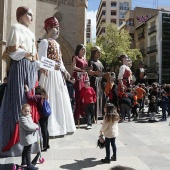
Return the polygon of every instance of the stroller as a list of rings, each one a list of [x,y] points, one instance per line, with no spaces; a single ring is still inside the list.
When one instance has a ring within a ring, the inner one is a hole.
[[[41,163],[42,164],[45,160],[42,156],[41,152],[42,146],[41,132],[40,128],[36,133],[37,133],[37,142],[39,151],[38,152],[34,159],[33,159],[31,163],[32,163],[33,166],[35,166],[37,162],[37,161],[39,157],[39,163]],[[21,165],[15,164],[12,166],[12,170],[27,170],[27,167],[22,167]]]

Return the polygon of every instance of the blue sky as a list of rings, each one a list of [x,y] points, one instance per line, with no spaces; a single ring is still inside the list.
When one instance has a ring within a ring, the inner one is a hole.
[[[88,0],[87,18],[92,20],[92,38],[95,38],[96,30],[96,16],[97,10],[101,0]],[[170,9],[170,0],[132,0],[132,9],[135,9],[133,8],[137,6],[139,7],[154,8],[157,6],[154,4],[158,4],[158,6],[169,6]],[[154,2],[159,2],[157,3],[152,3]]]

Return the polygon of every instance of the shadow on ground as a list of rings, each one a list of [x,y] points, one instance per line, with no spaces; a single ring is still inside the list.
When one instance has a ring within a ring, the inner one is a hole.
[[[88,159],[80,160],[74,160],[77,162],[69,164],[61,165],[60,168],[70,170],[80,170],[84,168],[88,168],[97,166],[98,165],[102,164],[101,161],[97,160],[99,161],[94,161],[97,159],[95,158],[86,158]]]
[[[157,122],[161,119],[162,115],[160,113],[156,113],[156,121],[149,121],[150,114],[149,114],[146,112],[141,112],[143,113],[139,113],[138,112],[139,116],[136,120],[133,120],[137,122],[135,123],[153,123]]]

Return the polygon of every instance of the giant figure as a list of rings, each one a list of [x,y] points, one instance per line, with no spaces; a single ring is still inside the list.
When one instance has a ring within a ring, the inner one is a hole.
[[[88,63],[88,68],[89,66],[88,72],[90,79],[90,84],[94,89],[96,93],[97,97],[96,108],[96,113],[95,117],[102,117],[103,115],[103,106],[105,102],[104,88],[103,85],[103,77],[102,79],[104,67],[103,66],[99,59],[100,59],[100,53],[101,55],[100,48],[101,47],[95,46],[91,48],[91,57]]]
[[[130,87],[131,83],[131,71],[128,65],[128,56],[126,55],[121,55],[120,57],[119,55],[119,60],[120,60],[122,65],[121,66],[119,69],[119,73],[118,78],[119,81],[118,86],[118,96],[120,97],[122,89],[126,89]]]
[[[88,79],[88,75],[86,71],[88,65],[85,56],[85,46],[82,44],[78,44],[76,48],[75,54],[72,59],[73,61],[73,77],[75,78],[75,82],[74,87],[75,87],[75,91],[76,107],[74,115],[75,119],[79,121],[80,118],[84,116],[83,105],[82,101],[80,99],[80,93],[81,89],[85,86],[84,81]]]
[[[11,26],[11,30],[10,30],[8,38],[7,43],[6,55],[3,56],[4,61],[10,61],[8,73],[8,82],[4,96],[2,102],[0,113],[0,155],[7,156],[17,156],[21,155],[22,147],[19,143],[19,125],[18,127],[19,115],[21,110],[21,106],[27,102],[24,91],[24,84],[27,84],[32,91],[32,95],[34,92],[34,87],[36,86],[38,78],[37,69],[37,61],[38,57],[36,49],[36,41],[34,33],[30,31],[29,27],[32,23],[33,18],[33,14],[32,10],[27,7],[21,7],[18,8],[16,12],[16,16],[18,23]],[[32,116],[35,123],[37,123],[40,116],[36,114],[37,112],[36,107],[33,103],[29,103],[32,107]]]
[[[47,18],[44,22],[45,26],[44,27],[46,31],[47,35],[47,39],[43,39],[40,43],[38,51],[38,53],[41,60],[42,55],[43,56],[55,61],[56,65],[55,70],[51,71],[46,70],[42,73],[40,77],[39,84],[43,86],[45,89],[49,98],[48,98],[50,106],[51,106],[52,112],[51,116],[49,118],[48,124],[49,136],[53,136],[53,137],[67,134],[69,132],[73,132],[76,130],[72,111],[71,105],[67,88],[64,76],[68,74],[67,70],[66,70],[62,60],[61,49],[60,51],[60,46],[56,41],[56,40],[59,35],[59,24],[58,20],[54,17],[49,17],[51,18]]]

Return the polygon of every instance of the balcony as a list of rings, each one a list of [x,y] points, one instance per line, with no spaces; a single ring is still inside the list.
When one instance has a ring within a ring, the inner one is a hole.
[[[156,26],[153,26],[149,28],[148,31],[148,35],[149,35],[157,31],[156,28]]]
[[[138,35],[138,40],[142,38],[145,38],[144,33],[144,32],[140,33]]]
[[[154,53],[152,52],[157,52],[157,45],[153,45],[148,47],[147,48],[147,54]]]

